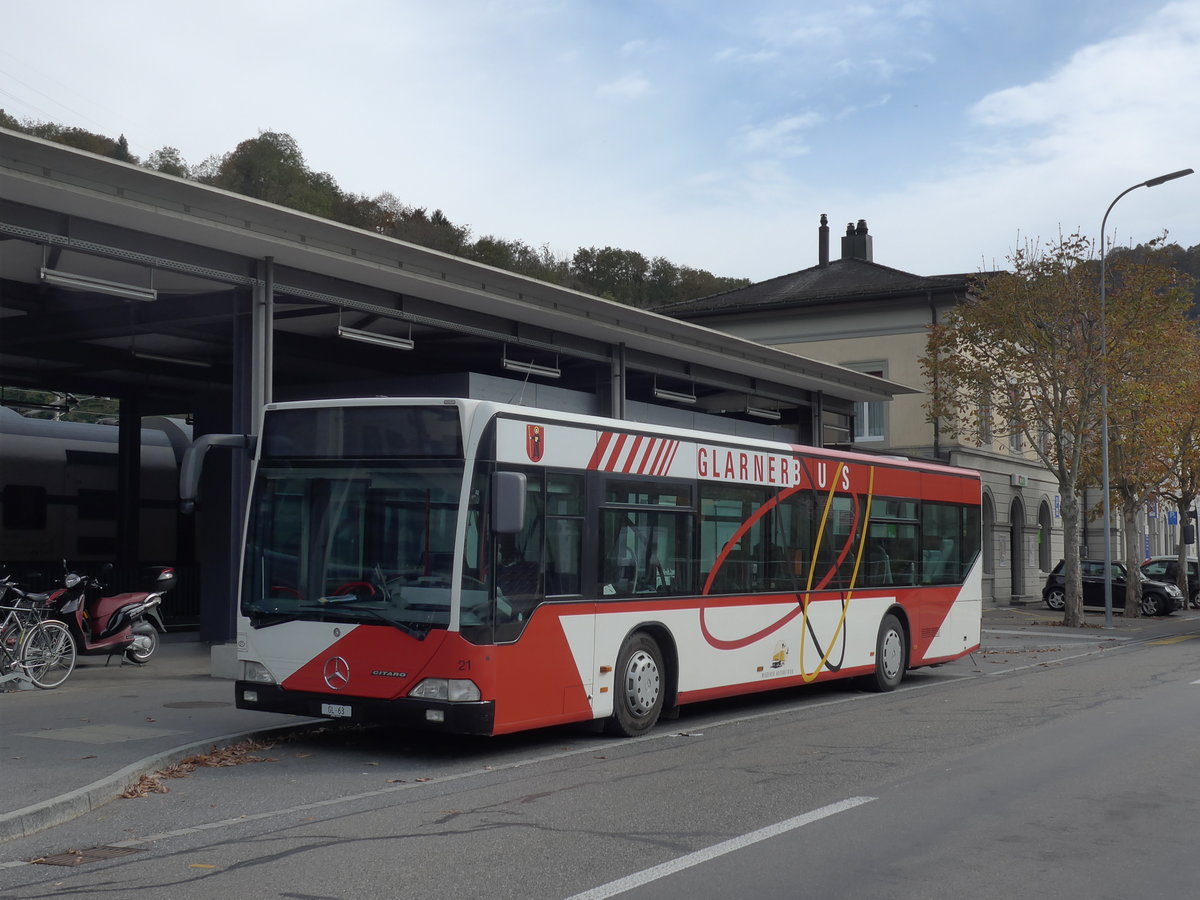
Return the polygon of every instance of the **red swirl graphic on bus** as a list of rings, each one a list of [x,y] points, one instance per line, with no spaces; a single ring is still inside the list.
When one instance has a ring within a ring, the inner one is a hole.
[[[857,561],[849,586],[841,599],[842,611],[837,627],[829,641],[829,648],[822,651],[808,614],[810,592],[825,589],[837,573],[854,546],[855,536],[859,538],[859,560],[867,529],[861,526],[869,515],[875,470],[871,468],[865,504],[859,496],[853,495],[853,517],[845,539],[836,556],[819,578],[816,568],[816,554],[812,552],[807,574],[794,569],[797,580],[797,605],[775,622],[749,635],[734,639],[722,639],[714,635],[708,626],[705,608],[700,609],[700,628],[705,641],[717,650],[735,650],[749,646],[779,631],[799,616],[804,616],[805,626],[822,656],[817,669],[803,675],[815,677],[817,671],[828,663],[832,647],[841,632],[843,645],[845,641],[844,629],[846,610],[857,580]],[[797,485],[778,493],[750,515],[729,538],[718,555],[702,591],[702,595],[709,595],[721,567],[753,526],[779,504],[805,487]],[[821,545],[829,520],[833,497],[845,464],[839,464],[839,470],[828,490],[814,548]],[[800,652],[803,659],[804,641]]]

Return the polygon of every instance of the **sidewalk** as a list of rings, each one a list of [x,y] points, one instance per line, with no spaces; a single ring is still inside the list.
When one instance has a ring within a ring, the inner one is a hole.
[[[307,726],[312,720],[235,708],[232,681],[212,677],[208,644],[177,638],[164,641],[153,661],[144,667],[106,663],[104,657],[80,657],[75,671],[60,688],[47,691],[33,689],[0,692],[0,746],[5,788],[0,806],[0,843],[70,820],[117,797],[138,778],[186,758],[250,738]],[[1063,628],[1061,615],[1040,606],[986,608],[984,612],[981,654],[990,674],[1036,659],[1045,662],[1102,647],[1200,633],[1200,611],[1179,611],[1168,617],[1127,620],[1117,612],[1111,629],[1104,628],[1104,614],[1089,613],[1084,628]]]
[[[3,761],[4,789],[0,807],[0,843],[69,820],[119,796],[137,778],[193,755],[276,730],[292,729],[312,721],[271,713],[240,710],[234,706],[233,681],[211,677],[209,644],[168,635],[147,666],[119,665],[115,657],[106,667],[106,657],[78,657],[75,670],[61,686],[52,690],[25,689],[0,692],[0,757]]]

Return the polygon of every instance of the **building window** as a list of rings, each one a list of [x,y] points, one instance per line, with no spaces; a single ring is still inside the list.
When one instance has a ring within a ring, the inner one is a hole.
[[[1039,507],[1039,526],[1038,537],[1039,545],[1038,550],[1039,568],[1044,572],[1050,572],[1053,564],[1053,558],[1051,541],[1052,535],[1053,521],[1049,505],[1044,500]]]
[[[982,525],[982,561],[983,573],[990,576],[995,574],[995,553],[994,534],[995,514],[994,507],[990,494],[984,493],[982,497],[982,507],[981,511]]]
[[[854,419],[854,439],[855,443],[883,441],[886,435],[885,404],[881,401],[855,402]],[[878,377],[886,377],[886,365],[882,362],[872,362],[868,363],[844,363],[843,365],[851,370]]]
[[[978,415],[979,437],[982,445],[990,445],[993,441],[993,420],[994,412],[989,394],[985,391],[980,393],[978,401]]]
[[[1010,418],[1009,422],[1008,447],[1010,453],[1014,455],[1023,455],[1026,449],[1025,444],[1024,432],[1021,423],[1015,418]]]

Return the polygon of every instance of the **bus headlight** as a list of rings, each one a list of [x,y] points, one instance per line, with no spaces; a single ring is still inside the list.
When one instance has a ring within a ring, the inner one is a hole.
[[[482,698],[479,689],[473,681],[462,679],[449,679],[431,678],[422,680],[410,693],[408,697],[455,702],[467,702],[478,701]]]
[[[243,663],[243,681],[267,684],[272,684],[276,683],[274,678],[268,669],[261,663],[254,661],[245,660]]]

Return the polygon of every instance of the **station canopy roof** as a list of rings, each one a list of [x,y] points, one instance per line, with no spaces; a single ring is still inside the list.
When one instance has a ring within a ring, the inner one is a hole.
[[[842,402],[886,400],[911,388],[699,326],[133,165],[0,128],[0,384],[117,397],[138,395],[145,413],[180,411],[199,390],[230,392],[247,370],[255,302],[273,296],[271,366],[277,400],[355,392],[387,395],[401,381],[468,372],[536,380],[557,371],[556,386],[595,393],[621,370],[627,397],[650,401],[655,387],[692,392],[700,408],[717,409],[732,396],[749,396],[775,407],[800,407],[819,395]],[[506,364],[534,366],[534,375],[510,371]]]

